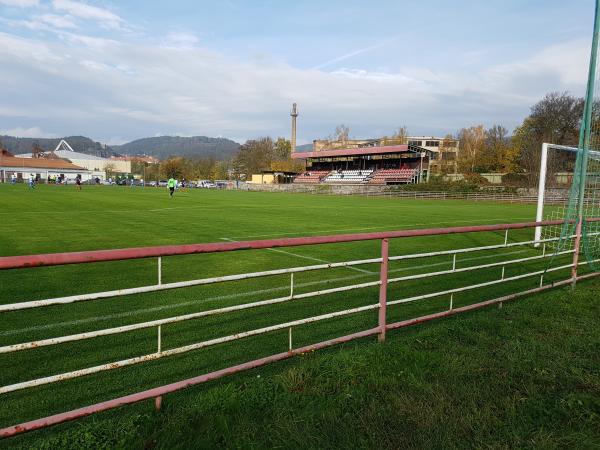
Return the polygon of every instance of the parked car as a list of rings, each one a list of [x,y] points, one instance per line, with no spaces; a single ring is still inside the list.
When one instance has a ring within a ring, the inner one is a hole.
[[[166,187],[167,185],[167,180],[161,180],[158,182],[158,186],[161,187]]]
[[[198,187],[201,188],[215,188],[217,187],[214,183],[209,180],[199,180],[197,184]]]

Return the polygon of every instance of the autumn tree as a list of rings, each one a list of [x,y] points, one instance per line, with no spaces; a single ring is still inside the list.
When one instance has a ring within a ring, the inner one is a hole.
[[[214,181],[217,180],[225,180],[229,178],[229,161],[217,161],[212,168],[211,172],[210,179]]]
[[[400,127],[399,127],[392,136],[393,139],[398,141],[399,144],[406,144],[407,142],[408,135],[408,131],[407,127],[404,125]]]
[[[343,124],[339,124],[341,125],[336,126],[333,136],[334,140],[338,141],[344,144],[348,141],[349,137],[350,128]]]
[[[479,125],[468,128],[463,128],[458,133],[458,139],[460,140],[459,165],[459,171],[469,173],[475,172],[478,167],[481,163],[481,156],[485,145],[486,135],[486,131],[483,125]]]
[[[577,146],[584,104],[584,100],[565,93],[555,93],[548,94],[531,108],[531,113],[513,133],[512,148],[510,152],[520,170],[529,174],[529,184],[536,184],[540,168],[540,154],[542,143],[547,142],[562,145]],[[557,171],[562,167],[567,167],[573,157],[565,153],[556,155],[549,159],[548,169],[550,173]]]
[[[279,137],[274,143],[273,154],[273,158],[276,160],[289,160],[291,157],[291,142],[283,137]]]
[[[273,140],[269,137],[264,137],[253,140],[249,140],[241,146],[239,151],[234,159],[234,170],[238,177],[242,175],[249,177],[254,173],[258,173],[263,170],[269,170],[272,161],[274,145]]]
[[[486,131],[485,145],[479,163],[481,171],[485,171],[498,172],[505,171],[510,164],[507,158],[510,145],[510,139],[508,135],[508,130],[504,127],[500,125],[495,125]]]
[[[160,172],[162,177],[168,178],[183,179],[185,176],[186,168],[186,164],[183,158],[179,157],[172,157],[162,162],[160,166]]]
[[[114,163],[109,163],[104,166],[104,168],[105,176],[108,178],[113,178],[115,174],[115,169],[116,167]]]

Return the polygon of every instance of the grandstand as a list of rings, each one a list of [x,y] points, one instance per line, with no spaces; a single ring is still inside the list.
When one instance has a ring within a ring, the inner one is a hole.
[[[416,169],[404,168],[399,169],[384,169],[375,172],[369,181],[372,184],[395,184],[414,183],[418,182],[418,172]]]
[[[296,177],[293,181],[295,183],[302,183],[311,184],[320,183],[328,174],[329,176],[330,171],[308,171],[301,174]]]
[[[333,172],[323,180],[327,183],[363,183],[370,179],[373,170],[340,170]]]
[[[428,180],[430,161],[436,160],[436,153],[430,150],[412,145],[395,145],[391,146],[352,148],[329,150],[321,150],[309,152],[296,152],[292,154],[292,158],[306,160],[307,171],[294,179],[294,183],[305,183],[362,184],[366,183],[379,184],[392,184],[415,183]]]

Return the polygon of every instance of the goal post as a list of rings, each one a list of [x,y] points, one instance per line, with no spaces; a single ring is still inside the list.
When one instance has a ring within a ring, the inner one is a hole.
[[[577,158],[582,156],[583,150],[577,147],[547,143],[543,143],[541,150],[536,213],[535,222],[547,220],[563,220],[574,219],[571,202],[573,184],[580,181],[576,173],[578,171]],[[600,203],[600,151],[587,150],[587,173],[585,180],[584,192],[575,199],[579,203],[580,197],[585,196],[582,212],[591,217],[597,217],[597,210]],[[536,226],[534,237],[534,247],[539,247],[545,238],[557,238],[564,239],[562,226],[550,226],[546,227]]]
[[[572,153],[576,155],[580,150],[576,147],[547,143],[543,143],[542,145],[540,163],[538,190],[536,216],[536,222],[540,222],[544,220],[544,216],[545,206],[547,198],[546,193],[548,173],[549,151],[564,151]],[[534,247],[539,247],[542,236],[542,227],[538,225],[535,229],[534,239],[536,242]],[[564,199],[566,204],[568,197]],[[554,166],[554,172],[557,170]]]

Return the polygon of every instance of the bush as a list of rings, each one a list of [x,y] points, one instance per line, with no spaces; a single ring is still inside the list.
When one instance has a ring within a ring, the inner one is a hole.
[[[502,183],[507,185],[523,187],[529,186],[529,178],[527,174],[517,173],[509,173],[502,176]]]
[[[478,173],[464,173],[463,176],[466,183],[478,185],[485,185],[489,184],[489,181]]]

